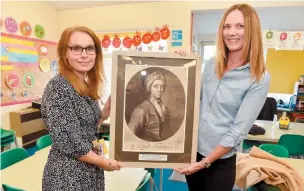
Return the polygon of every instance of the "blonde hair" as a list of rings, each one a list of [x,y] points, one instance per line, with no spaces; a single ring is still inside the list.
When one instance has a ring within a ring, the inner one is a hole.
[[[82,96],[88,96],[94,100],[100,99],[100,88],[103,82],[104,78],[103,68],[102,55],[102,50],[98,38],[93,31],[86,27],[80,26],[71,27],[64,30],[62,34],[57,48],[57,52],[59,57],[59,73],[65,77],[72,85],[78,94]],[[72,71],[74,70],[70,65],[66,56],[67,48],[70,37],[73,32],[81,32],[86,33],[91,36],[94,42],[95,47],[96,51],[96,56],[95,63],[92,69],[87,72],[87,79],[85,83],[80,82],[76,74]]]
[[[242,60],[247,63],[248,62],[250,63],[251,77],[259,81],[266,69],[265,67],[263,54],[262,35],[260,21],[258,16],[256,12],[250,5],[244,4],[235,4],[228,9],[224,14],[219,26],[217,37],[216,63],[216,72],[219,79],[223,77],[225,69],[227,68],[227,64],[228,54],[229,51],[224,42],[223,35],[223,29],[226,18],[228,14],[235,10],[241,11],[244,17],[245,24],[245,35],[244,44],[242,50],[243,54],[242,55]]]

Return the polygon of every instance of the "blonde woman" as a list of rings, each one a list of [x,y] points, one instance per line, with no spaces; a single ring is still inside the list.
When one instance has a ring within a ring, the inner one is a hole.
[[[219,26],[217,37],[217,47],[215,59],[211,59],[204,69],[201,91],[201,108],[199,129],[198,136],[198,145],[197,162],[185,168],[176,169],[181,173],[186,175],[188,186],[190,191],[231,191],[235,182],[236,154],[241,143],[245,138],[258,115],[266,99],[269,87],[270,77],[265,68],[263,56],[263,52],[260,21],[256,12],[252,7],[246,4],[236,4],[229,8],[225,13]]]
[[[59,62],[60,74],[51,79],[47,85],[43,95],[41,109],[42,117],[49,132],[53,143],[44,169],[43,178],[42,190],[50,191],[73,190],[82,190],[101,191],[105,190],[104,185],[104,170],[108,171],[119,170],[120,166],[117,161],[103,158],[93,151],[93,143],[98,128],[98,124],[107,118],[110,112],[110,102],[108,102],[101,113],[97,101],[100,97],[98,93],[100,89],[103,71],[102,54],[101,46],[97,37],[91,30],[85,27],[73,27],[67,29],[62,33],[57,50],[59,58]]]

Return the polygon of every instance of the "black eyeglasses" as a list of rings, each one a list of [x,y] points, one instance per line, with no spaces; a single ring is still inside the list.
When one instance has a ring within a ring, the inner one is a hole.
[[[93,55],[96,54],[96,50],[95,46],[89,46],[84,48],[80,46],[71,46],[73,47],[68,46],[67,47],[71,49],[71,51],[73,54],[78,55],[82,54],[83,50],[85,49],[87,54],[89,55]]]

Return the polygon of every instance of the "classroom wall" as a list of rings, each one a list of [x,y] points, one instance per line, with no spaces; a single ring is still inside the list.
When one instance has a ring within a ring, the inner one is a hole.
[[[43,26],[45,30],[45,35],[44,39],[51,41],[58,41],[59,36],[57,24],[58,13],[54,8],[45,3],[41,2],[23,2],[21,1],[17,2],[9,1],[1,2],[2,6],[1,18],[5,18],[9,16],[13,17],[18,22],[25,20],[27,21],[34,27],[35,24],[39,24]],[[18,110],[26,108],[32,105],[28,103],[26,104],[21,104],[9,106],[5,106],[1,107],[1,127],[5,129],[10,129],[9,112]],[[20,35],[20,31],[18,31],[17,35]],[[35,38],[32,33],[31,37]]]
[[[160,2],[146,3],[130,4],[116,5],[101,7],[88,8],[73,10],[65,10],[59,11],[59,31],[62,32],[67,27],[75,25],[84,25],[92,29],[97,32],[120,32],[151,29],[153,30],[155,26],[161,26],[164,24],[169,24],[172,29],[179,29],[183,30],[183,46],[175,48],[170,46],[168,48],[169,51],[173,51],[176,49],[183,49],[190,52],[191,18],[191,12],[212,9],[225,9],[231,5],[239,2],[176,2]],[[276,2],[275,4],[272,2],[250,2],[248,3],[256,7],[292,6],[299,5],[304,5],[304,2]]]
[[[54,8],[47,4],[43,2],[37,2],[39,1],[34,2],[28,1],[2,1],[2,9],[1,18],[5,18],[9,16],[13,17],[18,22],[25,20],[29,22],[31,24],[32,28],[37,24],[39,24],[43,26],[45,30],[45,35],[44,40],[54,41],[58,41],[59,36],[57,24],[58,22],[57,18],[58,16],[58,12]],[[31,37],[35,38],[34,33],[32,33]],[[19,29],[17,35],[21,35]]]
[[[294,83],[300,79],[300,75],[304,73],[304,51],[300,51],[282,50],[277,51],[274,49],[268,49],[267,53],[266,66],[271,76],[271,79],[269,93],[280,93],[293,94],[294,88]]]
[[[46,3],[44,2],[38,2],[6,1],[2,3],[2,9],[1,18],[5,18],[7,16],[13,16],[17,21],[26,20],[32,24],[40,24],[44,27],[46,32],[45,37],[46,40],[54,41],[58,41],[60,35],[64,28],[75,25],[84,25],[89,27],[98,32],[124,31],[129,30],[133,31],[138,30],[154,29],[155,26],[161,26],[164,24],[169,24],[171,29],[179,29],[183,30],[183,46],[177,48],[179,49],[190,50],[191,18],[191,11],[195,11],[211,9],[224,9],[237,2],[164,2],[146,3],[119,5],[72,10],[57,11]],[[1,107],[1,126],[8,129],[10,128],[8,112],[28,107],[31,104],[22,104],[18,105]],[[272,2],[250,2],[250,4],[256,7],[287,6],[304,5],[304,2],[276,2],[275,4]],[[174,51],[173,47],[169,46],[167,50]]]
[[[180,2],[164,2],[160,3],[143,3],[133,4],[117,5],[102,7],[98,7],[74,10],[59,11],[59,30],[62,31],[67,27],[75,25],[84,25],[97,32],[121,32],[150,30],[154,30],[155,26],[161,27],[165,24],[169,24],[171,29],[179,29],[183,31],[183,49],[190,48],[190,43],[191,13],[188,3]],[[173,48],[170,46],[168,51],[172,51]]]

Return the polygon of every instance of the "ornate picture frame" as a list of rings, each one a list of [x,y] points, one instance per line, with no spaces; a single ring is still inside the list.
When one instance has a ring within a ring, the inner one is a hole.
[[[124,167],[167,168],[173,168],[192,163],[196,160],[199,111],[201,80],[201,60],[199,55],[193,55],[183,56],[172,53],[125,52],[113,52],[111,100],[110,131],[110,158],[120,161]]]

